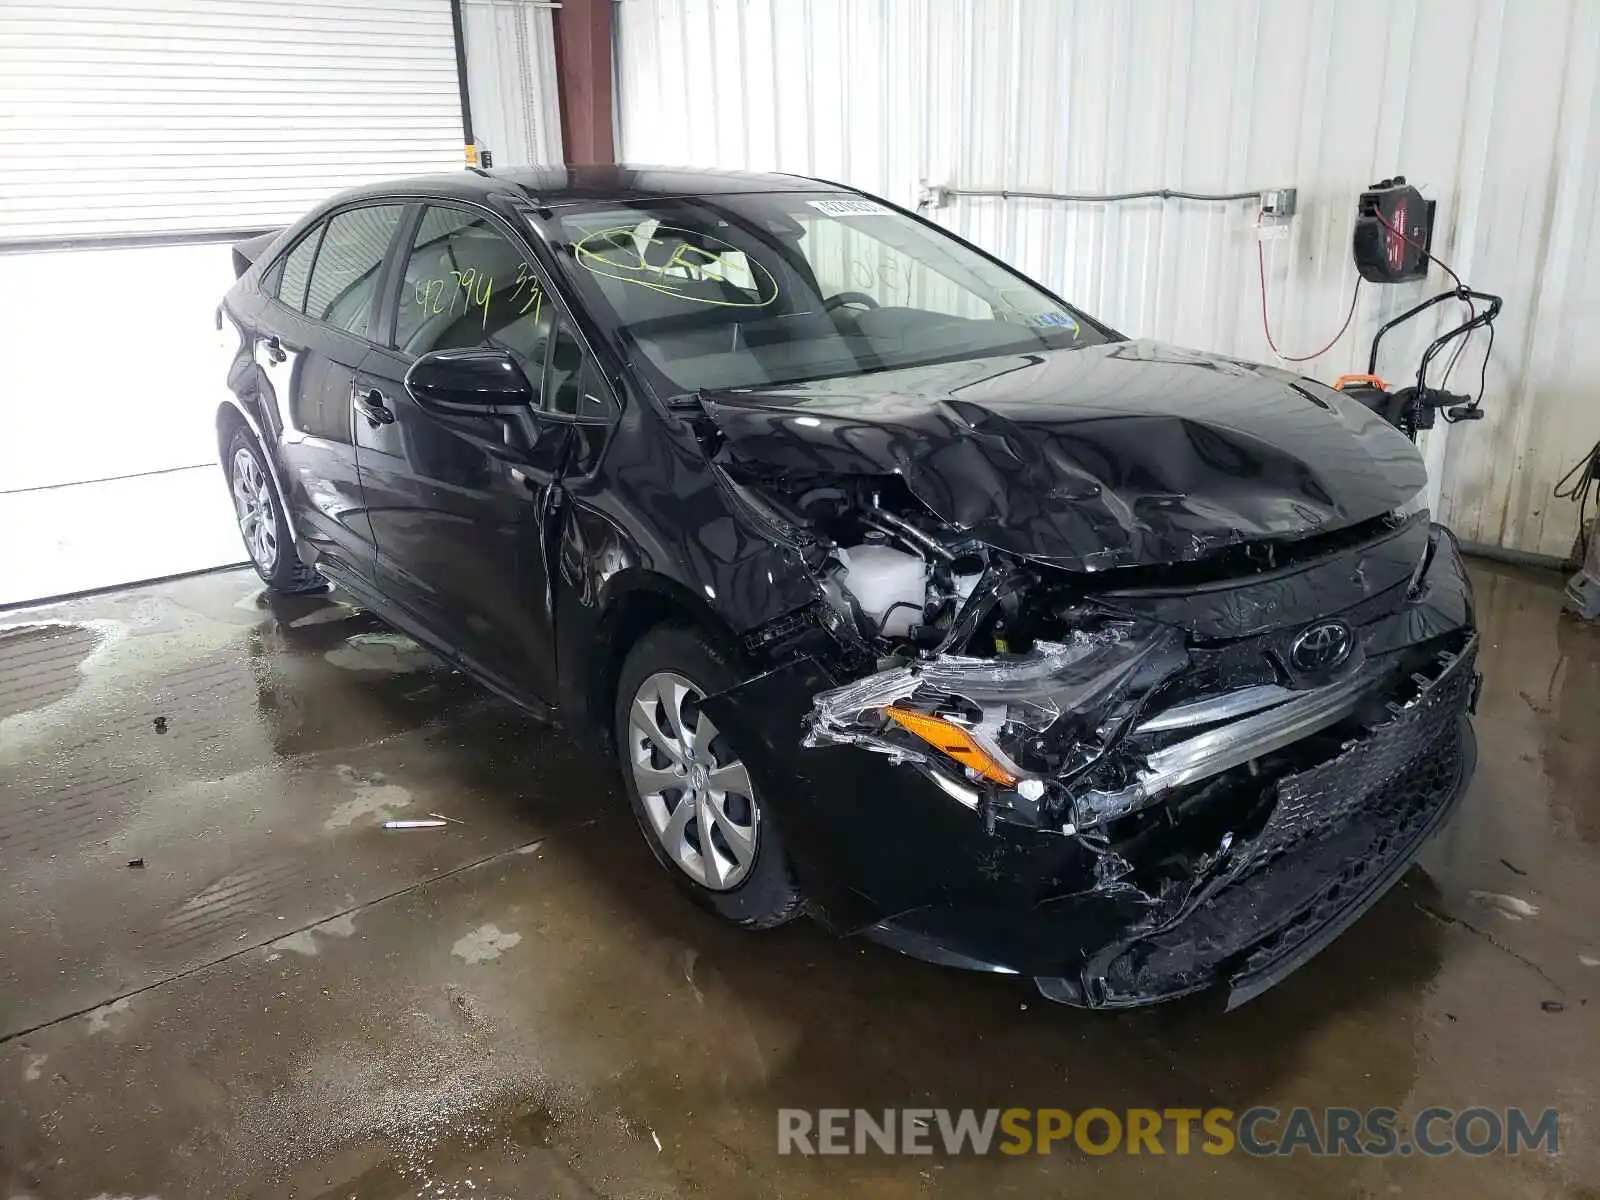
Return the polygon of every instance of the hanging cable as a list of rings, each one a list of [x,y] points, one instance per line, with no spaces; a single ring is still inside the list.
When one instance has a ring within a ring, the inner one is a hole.
[[[1589,502],[1600,480],[1600,441],[1597,441],[1554,487],[1552,493],[1555,498],[1571,500],[1579,506],[1578,531],[1580,546],[1580,560],[1587,559],[1589,539],[1585,530]]]
[[[1438,386],[1442,390],[1447,389],[1451,376],[1470,341],[1474,331],[1470,331],[1459,339],[1448,361]],[[1489,328],[1489,341],[1483,364],[1486,372],[1488,356],[1492,352],[1494,335],[1492,324]],[[1468,323],[1476,318],[1475,303],[1469,298],[1465,302],[1468,309]],[[1483,389],[1480,381],[1479,399]]]
[[[1327,344],[1313,353],[1301,356],[1287,355],[1277,348],[1270,326],[1263,248],[1259,238],[1257,242],[1258,260],[1258,271],[1263,329],[1269,346],[1278,358],[1288,362],[1305,362],[1316,358],[1330,350],[1345,334],[1350,327],[1357,306],[1362,280],[1358,274],[1351,296],[1350,305],[1345,319],[1339,330]],[[1262,214],[1258,214],[1257,225]]]
[[[1473,331],[1469,332],[1459,340],[1447,363],[1439,384],[1440,389],[1447,389],[1450,378],[1464,350],[1470,342]],[[1475,317],[1475,307],[1468,301],[1469,321]],[[1492,345],[1492,326],[1491,328],[1491,347]]]
[[[1494,328],[1491,323],[1488,328],[1488,342],[1480,369],[1480,386],[1476,397],[1472,402],[1472,408],[1480,408],[1486,386],[1486,376],[1488,363],[1493,351],[1495,334]],[[1446,420],[1451,423],[1460,418],[1453,418],[1446,412]]]

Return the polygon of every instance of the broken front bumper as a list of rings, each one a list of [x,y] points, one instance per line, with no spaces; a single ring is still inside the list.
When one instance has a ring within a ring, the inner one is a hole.
[[[871,937],[913,955],[954,966],[1033,975],[1046,998],[1086,1007],[1130,1007],[1169,999],[1220,983],[1228,984],[1230,1008],[1260,994],[1320,951],[1395,884],[1460,800],[1476,766],[1476,743],[1466,716],[1476,684],[1471,642],[1408,707],[1339,754],[1278,782],[1278,800],[1260,831],[1227,847],[1189,893],[1179,898],[1138,895],[1131,885],[1061,898],[1003,915],[985,905],[932,905],[899,914],[866,930]],[[1094,947],[1095,932],[1114,928],[1120,916],[1125,928]]]
[[[1279,781],[1277,802],[1259,833],[1231,847],[1201,892],[1171,918],[1097,952],[1074,977],[1039,977],[1040,990],[1049,998],[1099,1007],[1141,1004],[1186,993],[1226,978],[1231,989],[1230,1007],[1257,995],[1314,955],[1380,897],[1397,880],[1463,795],[1476,765],[1476,744],[1466,715],[1476,690],[1475,639],[1450,659],[1411,704],[1333,758]]]

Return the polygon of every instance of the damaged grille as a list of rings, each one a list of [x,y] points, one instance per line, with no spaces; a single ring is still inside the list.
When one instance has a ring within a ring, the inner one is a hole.
[[[1393,714],[1392,719],[1330,761],[1279,781],[1277,802],[1260,834],[1248,844],[1249,861],[1257,865],[1288,851],[1308,837],[1328,831],[1367,806],[1375,793],[1385,790],[1415,758],[1437,753],[1455,738],[1457,719],[1467,708],[1473,683],[1474,646],[1451,658],[1441,678],[1429,683],[1411,706]]]
[[[1236,846],[1221,867],[1226,882],[1185,918],[1123,950],[1105,969],[1102,986],[1108,1003],[1185,990],[1205,984],[1223,967],[1248,973],[1261,970],[1291,953],[1359,898],[1370,883],[1409,857],[1457,786],[1464,764],[1460,719],[1469,707],[1474,685],[1475,645],[1443,658],[1443,674],[1421,683],[1410,706],[1395,706],[1391,719],[1329,760],[1279,781],[1276,803],[1258,835]]]
[[[1165,685],[1161,697],[1162,705],[1172,705],[1249,686],[1286,682],[1300,675],[1291,664],[1291,646],[1303,628],[1294,626],[1235,640],[1193,645],[1190,650],[1191,669]],[[1364,641],[1370,628],[1398,610],[1403,602],[1403,589],[1393,589],[1333,615],[1355,628]]]

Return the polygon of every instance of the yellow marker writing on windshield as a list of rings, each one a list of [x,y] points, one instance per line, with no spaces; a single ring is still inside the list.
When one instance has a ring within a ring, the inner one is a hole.
[[[633,227],[615,227],[592,232],[574,244],[574,254],[578,263],[593,274],[638,286],[691,303],[718,307],[759,308],[768,306],[778,297],[778,283],[761,264],[749,258],[738,247],[708,235],[662,225],[656,227],[649,239],[640,247]],[[692,290],[690,286],[708,278],[707,266],[714,266],[716,274],[709,277],[726,281],[720,257],[722,253],[737,254],[746,260],[754,283],[752,299],[705,296]],[[662,267],[649,265],[643,247],[678,242]],[[720,245],[723,249],[717,252],[688,243],[688,238]],[[682,277],[667,274],[672,267],[686,271]],[[698,272],[697,279],[690,272]]]

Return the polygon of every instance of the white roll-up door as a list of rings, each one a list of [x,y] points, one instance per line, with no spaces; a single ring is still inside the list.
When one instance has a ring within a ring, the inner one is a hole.
[[[5,0],[0,5],[0,244],[268,228],[291,221],[329,193],[356,183],[463,165],[462,130],[449,0]]]
[[[12,299],[0,324],[0,604],[213,566],[243,557],[217,460],[213,413],[227,383],[215,351],[214,308],[234,278],[225,235],[285,225],[347,185],[465,166],[450,0],[0,0],[0,294]],[[96,375],[64,380],[61,364],[92,364]]]
[[[491,151],[495,167],[563,163],[553,28],[554,4],[546,0],[463,0],[463,31],[468,63],[475,140],[480,150]]]

